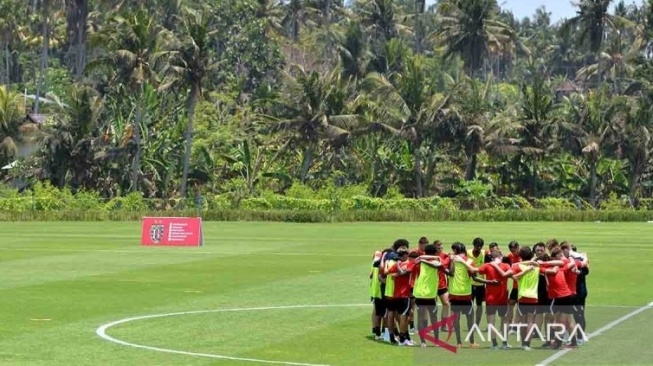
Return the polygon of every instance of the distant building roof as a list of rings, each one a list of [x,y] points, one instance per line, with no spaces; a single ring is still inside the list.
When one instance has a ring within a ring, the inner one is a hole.
[[[44,124],[47,118],[47,115],[43,114],[28,114],[26,118],[28,120],[34,123],[39,124]]]
[[[581,88],[571,81],[567,80],[556,89],[556,91],[563,92],[571,92],[580,91],[583,89]]]

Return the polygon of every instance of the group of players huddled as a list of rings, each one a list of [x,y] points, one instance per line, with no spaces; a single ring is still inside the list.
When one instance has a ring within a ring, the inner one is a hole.
[[[484,250],[484,240],[480,238],[473,239],[473,249],[467,249],[463,243],[456,242],[451,245],[451,253],[444,252],[442,241],[437,240],[430,244],[427,238],[421,237],[417,248],[411,251],[407,239],[396,240],[391,248],[375,252],[370,276],[371,282],[370,294],[373,302],[372,327],[374,339],[405,346],[416,345],[409,335],[415,332],[413,319],[417,318],[418,331],[438,321],[436,298],[441,304],[440,320],[456,314],[453,324],[458,348],[462,348],[460,318],[464,313],[469,330],[481,322],[483,301],[486,303],[487,324],[500,329],[510,329],[509,335],[520,331],[521,349],[530,350],[534,327],[545,329],[544,324],[562,324],[566,328],[565,339],[544,340],[543,348],[575,348],[582,343],[585,327],[585,301],[588,294],[585,278],[589,273],[587,254],[578,253],[576,247],[567,242],[558,243],[555,239],[535,244],[532,248],[513,241],[508,244],[509,253],[505,258],[497,243],[491,243],[488,250]],[[468,334],[471,349],[480,347],[474,341],[474,331]],[[492,334],[492,349],[499,349],[496,334]],[[433,331],[436,339],[445,327],[438,327]],[[505,339],[500,349],[512,348]],[[420,334],[421,346],[426,347],[426,340]],[[496,315],[501,319],[501,325],[495,326]],[[512,279],[512,289],[508,290],[508,279]],[[572,326],[584,332],[572,331]]]

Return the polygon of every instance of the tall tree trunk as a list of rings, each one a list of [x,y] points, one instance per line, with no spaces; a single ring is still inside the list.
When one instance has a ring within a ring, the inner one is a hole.
[[[635,206],[636,202],[636,194],[640,178],[640,174],[637,170],[636,168],[631,168],[629,174],[629,195],[630,201],[632,206]]]
[[[538,174],[538,159],[539,158],[535,157],[532,162],[531,172],[530,183],[530,193],[532,197],[537,197]]]
[[[142,107],[144,91],[144,86],[142,83],[139,87],[139,91],[136,108],[134,122],[134,142],[136,145],[136,149],[131,168],[131,191],[134,192],[138,191],[139,187],[139,179],[141,164],[141,136],[142,112]]]
[[[596,208],[597,200],[596,192],[597,178],[597,162],[593,159],[590,163],[590,197],[589,197],[591,205]]]
[[[475,179],[476,175],[477,155],[476,153],[473,153],[469,155],[468,160],[466,165],[465,180],[470,181]]]
[[[414,172],[415,186],[416,198],[423,198],[423,175],[421,161],[420,147],[418,143],[413,146],[414,150],[413,154],[414,160]]]
[[[49,13],[51,0],[44,0],[43,14],[44,18],[43,31],[43,41],[41,61],[40,65],[38,82],[37,83],[37,88],[34,106],[34,113],[39,113],[39,100],[41,93],[45,94],[46,85],[45,80],[45,73],[47,72],[48,64],[49,36],[49,21],[50,15]]]
[[[72,0],[68,5],[68,30],[67,28],[69,47],[68,51],[69,57],[69,69],[77,78],[81,78],[86,64],[86,24],[88,20],[88,0]]]
[[[421,18],[425,11],[425,0],[415,0],[415,15],[413,29],[414,27],[414,49],[415,53],[422,54],[423,50],[421,46],[421,41],[423,37],[422,34],[422,25]]]
[[[303,159],[300,172],[300,178],[302,183],[305,183],[308,173],[309,172],[313,157],[313,148],[311,147],[307,147],[309,148],[306,148],[303,155]]]
[[[9,48],[9,41],[7,40],[4,45],[5,57],[5,76],[4,80],[7,85],[11,84],[11,54]]]
[[[183,172],[181,186],[181,197],[184,198],[186,197],[187,186],[192,145],[193,123],[196,104],[200,93],[200,85],[193,85],[188,98],[188,112],[185,139],[186,149],[184,159]]]

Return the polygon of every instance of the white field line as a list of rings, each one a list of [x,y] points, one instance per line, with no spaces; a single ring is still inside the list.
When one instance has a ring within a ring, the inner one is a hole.
[[[587,335],[587,338],[590,339],[599,335],[609,330],[631,318],[649,309],[653,308],[653,302],[650,303],[631,312],[611,322],[599,329]],[[551,356],[536,365],[537,366],[545,366],[550,364],[563,356],[568,352],[572,350],[569,349],[564,349],[555,353]]]
[[[189,356],[238,361],[299,366],[328,366],[330,365],[285,361],[277,361],[260,359],[236,357],[224,355],[193,352],[156,347],[132,343],[115,338],[106,334],[107,330],[117,325],[140,320],[166,317],[208,313],[229,312],[257,311],[287,309],[310,308],[358,307],[371,307],[369,303],[362,304],[342,304],[320,305],[295,305],[241,308],[219,309],[169,313],[139,316],[122,319],[105,324],[96,329],[96,334],[104,340],[125,346],[160,352],[186,355]],[[594,337],[622,322],[631,317],[636,315],[653,306],[653,302],[647,306],[639,309],[609,324],[589,335],[589,337]],[[565,354],[567,350],[563,350],[536,366],[546,365]],[[609,305],[594,305],[594,307],[625,307],[627,306]]]
[[[238,252],[218,251],[207,251],[196,248],[189,249],[185,249],[163,246],[151,247],[148,249],[126,249],[122,250],[118,249],[61,249],[39,248],[24,248],[0,247],[0,251],[22,251],[45,252],[96,252],[119,253],[128,253],[132,254],[136,253],[151,254],[167,253],[182,254],[205,255],[266,255],[289,256],[327,256],[350,257],[368,257],[372,259],[372,255],[358,254],[330,253],[300,252],[250,252],[242,251]]]
[[[285,361],[277,361],[261,359],[235,357],[217,354],[199,353],[136,344],[117,339],[106,334],[106,331],[110,328],[117,325],[139,320],[157,318],[195,314],[225,312],[259,311],[266,310],[286,309],[309,308],[349,307],[372,306],[367,304],[344,304],[322,305],[299,305],[277,306],[263,307],[241,308],[206,310],[181,312],[149,315],[134,317],[123,319],[102,325],[96,330],[96,334],[103,339],[111,342],[130,347],[144,349],[161,352],[179,354],[191,356],[239,361],[299,366],[328,366],[330,365],[308,363]]]

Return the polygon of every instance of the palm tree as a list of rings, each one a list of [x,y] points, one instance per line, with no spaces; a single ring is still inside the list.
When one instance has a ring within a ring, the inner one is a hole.
[[[74,75],[78,78],[82,77],[86,62],[86,50],[87,28],[87,23],[89,15],[89,7],[88,0],[74,0],[66,3],[67,7],[67,17],[68,23],[67,28],[69,49],[69,53],[73,58],[70,69]]]
[[[542,74],[541,70],[533,70],[532,74],[532,79],[526,80],[521,85],[522,100],[521,107],[521,127],[519,130],[519,149],[526,157],[530,162],[530,194],[537,197],[538,175],[538,165],[543,156],[552,150],[556,136],[556,130],[553,117],[554,107],[554,97],[551,83]]]
[[[496,0],[442,0],[438,5],[440,25],[440,30],[433,33],[431,37],[437,45],[447,47],[443,58],[447,59],[455,55],[460,56],[464,62],[465,71],[470,76],[474,77],[481,69],[485,60],[492,51],[503,49],[511,43],[514,38],[513,31],[508,25],[496,19],[499,9]]]
[[[653,110],[651,107],[651,100],[645,96],[640,96],[630,101],[626,116],[617,127],[617,131],[619,138],[619,144],[621,152],[625,157],[629,166],[629,197],[634,205],[638,189],[642,175],[650,165],[653,154]]]
[[[479,153],[487,151],[496,155],[504,155],[517,150],[516,144],[517,140],[513,136],[519,124],[512,109],[506,108],[503,114],[494,115],[493,110],[492,78],[485,83],[467,77],[459,83],[459,87],[454,95],[454,103],[455,118],[449,118],[447,129],[452,132],[453,141],[462,146],[467,160],[465,171],[465,180],[470,181],[476,179],[476,175]]]
[[[100,118],[103,106],[103,100],[95,90],[87,86],[73,85],[67,93],[68,104],[64,104],[55,97],[52,98],[57,102],[56,124],[50,130],[44,140],[45,154],[44,170],[54,186],[62,189],[66,184],[68,175],[71,174],[70,185],[73,190],[83,187],[88,188],[95,188],[97,181],[93,176],[99,170],[95,155],[102,142],[100,138],[102,134],[100,123]]]
[[[87,70],[92,70],[103,68],[107,70],[110,75],[112,85],[126,85],[126,92],[137,96],[135,117],[132,126],[135,152],[131,168],[131,190],[137,192],[141,166],[141,142],[143,114],[142,105],[145,84],[159,85],[158,70],[161,62],[168,53],[165,48],[169,46],[170,32],[158,25],[154,17],[149,14],[146,8],[142,7],[135,11],[125,12],[125,16],[117,15],[111,18],[109,25],[94,35],[93,43],[105,49],[103,55],[87,64]]]
[[[45,74],[48,67],[48,52],[50,45],[50,9],[52,0],[42,0],[42,4],[43,30],[43,38],[41,60],[39,71],[39,77],[37,81],[37,85],[36,96],[34,104],[34,113],[39,113],[39,105],[41,93],[44,93],[46,86],[44,85],[45,81]]]
[[[366,88],[376,100],[376,104],[372,106],[378,119],[365,129],[370,132],[381,132],[407,142],[413,157],[413,166],[415,197],[423,197],[425,184],[422,166],[422,146],[428,133],[432,133],[446,116],[449,105],[449,97],[434,92],[429,75],[426,59],[422,56],[416,55],[409,57],[406,61],[404,69],[398,72],[390,72],[387,76],[377,73],[371,73],[366,79]]]
[[[288,148],[297,147],[302,150],[302,163],[298,174],[301,181],[305,182],[320,147],[325,146],[341,147],[347,144],[351,134],[349,130],[357,126],[360,117],[353,113],[354,91],[348,79],[342,78],[341,70],[335,68],[326,75],[320,75],[317,71],[308,72],[299,66],[292,66],[289,71],[284,72],[284,92],[282,96],[282,103],[287,111],[286,118],[271,118],[273,122],[270,128],[270,132],[284,133],[288,134],[287,142],[281,150],[285,152]]]
[[[589,52],[593,54],[597,65],[598,86],[602,81],[601,54],[607,28],[616,29],[622,26],[631,25],[631,22],[619,16],[609,14],[608,11],[612,0],[581,0],[577,5],[579,9],[576,16],[564,22],[560,31],[567,34],[574,33],[578,33],[580,42],[587,46]]]
[[[589,200],[592,205],[596,205],[598,199],[596,191],[597,181],[597,165],[604,155],[615,142],[614,137],[615,125],[619,117],[620,107],[617,103],[612,103],[605,87],[595,91],[590,91],[587,95],[579,94],[573,94],[569,97],[564,98],[561,109],[564,144],[575,154],[583,157],[588,167],[589,173]]]
[[[187,185],[189,170],[192,145],[193,123],[195,108],[198,100],[202,95],[202,89],[205,78],[208,74],[216,70],[219,65],[212,53],[213,38],[217,31],[209,31],[210,13],[209,9],[193,10],[186,7],[182,24],[181,35],[170,60],[166,72],[172,79],[170,83],[175,84],[181,83],[185,87],[190,88],[187,100],[188,116],[185,136],[186,144],[183,166],[183,172],[181,186],[181,196],[186,198]],[[164,89],[171,84],[163,84]]]

